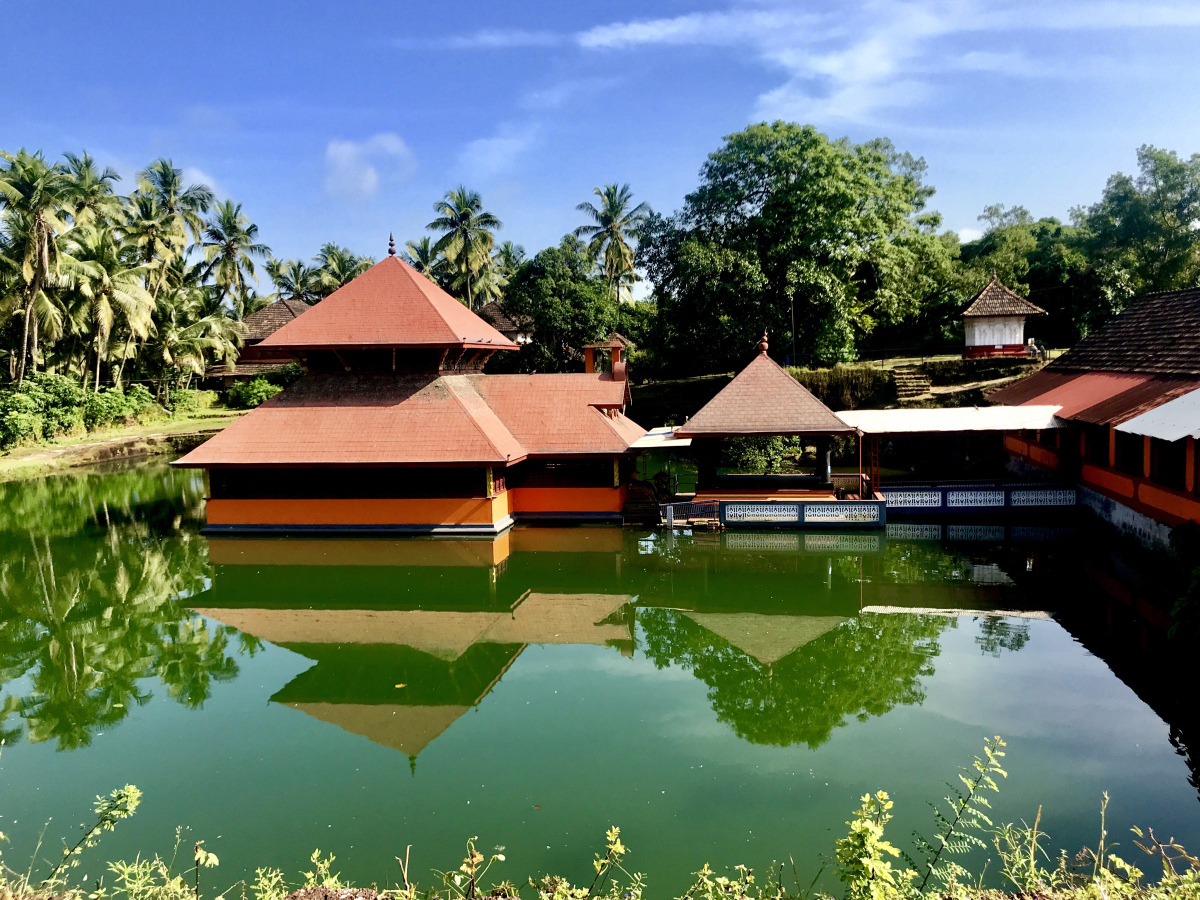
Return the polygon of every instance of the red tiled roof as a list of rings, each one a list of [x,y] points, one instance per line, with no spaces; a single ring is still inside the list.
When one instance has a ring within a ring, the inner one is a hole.
[[[261,341],[275,332],[308,310],[311,306],[298,299],[281,298],[245,317],[241,322],[246,330],[244,337],[247,342]]]
[[[1058,371],[1047,368],[988,395],[989,403],[1003,405],[1057,405],[1062,407],[1057,415],[1062,418],[1103,425],[1115,425],[1155,408],[1200,386],[1200,378],[1159,376],[1135,373]]]
[[[1024,316],[1045,314],[1044,310],[1010,290],[993,277],[989,283],[979,292],[961,315],[967,317],[1006,316]]]
[[[821,402],[763,351],[707,404],[675,432],[678,438],[853,433],[857,430],[843,422]]]
[[[598,407],[620,407],[627,385],[600,374],[485,375],[413,376],[338,374],[310,375],[240,419],[177,462],[183,467],[369,465],[507,465],[531,455],[614,454],[624,453],[645,431],[618,412],[612,418]]]
[[[520,443],[533,455],[548,454],[622,453],[646,431],[619,412],[612,418],[600,409],[619,410],[626,401],[627,382],[614,380],[610,373],[567,373],[569,374],[493,375],[470,376],[475,388]]]
[[[290,349],[392,347],[460,347],[514,349],[518,347],[443,290],[397,257],[387,257],[262,341],[260,346]]]

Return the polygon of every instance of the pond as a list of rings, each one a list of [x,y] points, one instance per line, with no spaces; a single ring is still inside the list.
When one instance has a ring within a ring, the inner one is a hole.
[[[1110,792],[1109,833],[1121,843],[1135,823],[1200,847],[1200,814],[1183,703],[1160,702],[1175,686],[1146,682],[1137,622],[1112,619],[1112,575],[1088,569],[1069,527],[919,526],[882,533],[675,534],[619,528],[519,528],[494,541],[205,539],[201,478],[156,464],[0,485],[0,678],[3,682],[0,828],[13,840],[4,858],[23,868],[46,821],[49,852],[78,835],[95,795],[132,782],[146,793],[140,812],[87,857],[79,873],[99,877],[102,860],[170,849],[178,825],[222,859],[213,882],[228,885],[263,865],[300,871],[315,847],[338,855],[334,869],[359,884],[400,878],[394,860],[409,844],[418,881],[458,864],[466,837],[506,848],[500,878],[555,871],[584,881],[607,826],[621,825],[630,868],[648,872],[655,893],[676,895],[705,860],[721,867],[792,859],[806,887],[864,792],[885,788],[898,803],[889,834],[901,845],[914,828],[931,831],[929,802],[992,734],[1006,739],[1008,777],[994,803],[997,821],[1032,819],[1040,806],[1054,845],[1074,850],[1098,837],[1101,792]],[[1114,639],[1133,648],[1127,661],[1096,656]]]

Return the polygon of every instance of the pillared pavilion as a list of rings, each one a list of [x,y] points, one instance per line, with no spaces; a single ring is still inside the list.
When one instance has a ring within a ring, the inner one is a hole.
[[[299,361],[307,375],[174,463],[208,472],[208,530],[218,532],[336,531],[497,534],[522,519],[620,520],[625,493],[622,463],[646,431],[623,414],[630,397],[624,365],[605,373],[484,375],[481,368],[494,353],[519,349],[516,344],[394,255],[390,256],[316,305],[305,310],[258,344],[259,353],[286,354]]]

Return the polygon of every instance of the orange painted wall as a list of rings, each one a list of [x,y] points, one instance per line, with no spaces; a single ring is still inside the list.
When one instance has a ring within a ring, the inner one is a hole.
[[[210,499],[207,504],[207,516],[209,524],[314,525],[357,525],[428,524],[438,525],[465,524],[491,525],[509,515],[508,498],[503,494],[496,498],[409,499]]]
[[[626,488],[530,488],[513,488],[507,492],[511,497],[511,509],[514,514],[525,512],[597,512],[619,513],[625,503]]]

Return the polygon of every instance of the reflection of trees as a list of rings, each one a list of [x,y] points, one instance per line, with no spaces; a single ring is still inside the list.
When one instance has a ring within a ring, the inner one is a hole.
[[[995,617],[985,617],[979,623],[979,633],[974,640],[985,654],[999,657],[1001,650],[1018,651],[1026,645],[1030,638],[1030,622],[1023,620],[1013,620]]]
[[[27,676],[29,687],[23,697],[6,697],[0,710],[0,731],[11,741],[24,729],[30,741],[56,740],[61,750],[87,745],[95,731],[121,721],[135,704],[145,704],[152,696],[142,680],[155,674],[167,685],[169,695],[190,706],[199,706],[210,694],[212,681],[233,678],[237,664],[227,654],[226,629],[212,633],[182,605],[181,599],[203,588],[207,571],[206,544],[194,531],[179,528],[194,506],[193,477],[161,467],[148,467],[102,475],[68,476],[5,485],[3,502],[11,504],[0,529],[0,687]],[[23,529],[18,532],[13,510],[21,510]]]
[[[862,720],[884,714],[899,704],[920,704],[926,696],[919,678],[933,673],[932,659],[941,651],[936,639],[951,620],[926,616],[861,614],[801,647],[770,666],[765,666],[679,612],[648,608],[638,614],[645,635],[647,656],[660,668],[670,664],[685,666],[710,687],[709,698],[720,721],[730,724],[739,736],[754,743],[783,746],[805,742],[811,749],[823,744],[850,715]]]

